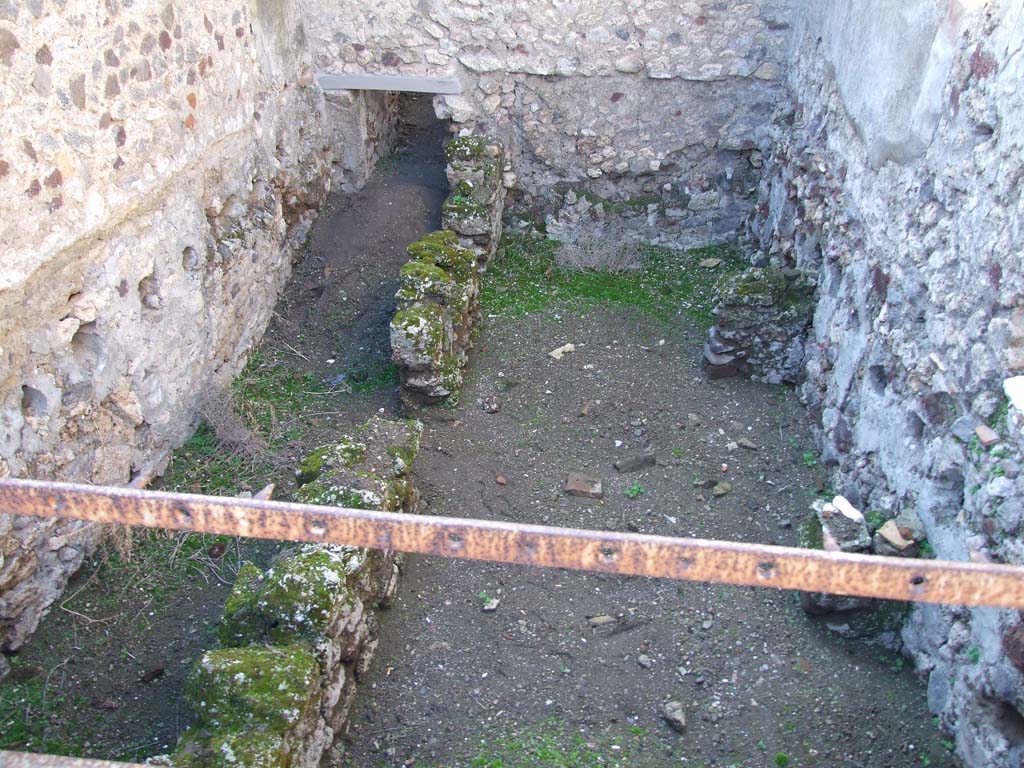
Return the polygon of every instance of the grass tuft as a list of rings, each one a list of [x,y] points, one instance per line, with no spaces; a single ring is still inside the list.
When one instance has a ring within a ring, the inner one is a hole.
[[[484,312],[493,315],[520,316],[541,311],[558,304],[576,311],[607,302],[633,307],[648,316],[665,322],[683,315],[705,328],[713,324],[712,312],[717,298],[717,287],[727,276],[740,271],[747,266],[738,249],[730,245],[714,246],[684,251],[641,245],[639,269],[615,273],[593,270],[563,269],[556,264],[556,255],[561,245],[555,241],[519,236],[506,236],[484,282],[480,300]],[[713,268],[699,267],[700,261],[711,258],[720,259],[721,263]]]
[[[492,741],[470,760],[469,765],[473,768],[621,768],[637,764],[631,761],[629,748],[639,743],[647,735],[644,729],[632,730],[616,743],[607,736],[596,741],[587,739],[578,733],[573,733],[555,719],[551,719],[534,728]]]

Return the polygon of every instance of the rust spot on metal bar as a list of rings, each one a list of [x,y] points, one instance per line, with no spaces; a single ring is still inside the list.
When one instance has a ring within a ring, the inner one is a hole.
[[[0,768],[125,768],[130,765],[139,768],[145,768],[139,764],[52,755],[6,751],[0,750]]]
[[[1024,568],[1005,565],[891,558],[753,544],[559,528],[496,521],[418,516],[353,509],[320,507],[254,499],[227,498],[22,480],[0,480],[0,511],[48,517],[71,517],[110,523],[274,539],[335,543],[461,558],[652,577],[923,602],[1024,608]]]

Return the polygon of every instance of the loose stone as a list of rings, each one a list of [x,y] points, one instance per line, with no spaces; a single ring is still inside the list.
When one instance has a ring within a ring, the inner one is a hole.
[[[684,707],[679,701],[671,700],[664,705],[662,711],[662,717],[672,729],[679,733],[684,733],[686,729],[686,719]]]
[[[644,468],[656,465],[656,460],[653,454],[646,453],[617,460],[613,465],[616,470],[622,473],[628,473],[637,471]]]
[[[565,491],[568,495],[598,499],[603,498],[603,484],[600,479],[594,478],[575,472],[569,472],[565,486]]]

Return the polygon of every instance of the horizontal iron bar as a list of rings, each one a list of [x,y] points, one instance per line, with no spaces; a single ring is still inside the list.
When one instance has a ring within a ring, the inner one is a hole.
[[[317,73],[315,77],[317,85],[324,91],[343,90],[366,90],[412,92],[451,95],[459,94],[463,90],[457,79],[422,76],[404,76],[367,73],[341,74]]]
[[[4,480],[0,482],[0,511],[48,517],[66,517],[129,525],[270,539],[343,544],[397,551],[518,564],[726,584],[776,588],[921,602],[1024,608],[1024,568],[1003,565],[884,557],[754,544],[560,528],[496,521],[426,516],[247,499],[217,497],[23,480]]]
[[[0,768],[125,768],[129,766],[143,768],[140,764],[53,755],[7,751],[0,750]]]

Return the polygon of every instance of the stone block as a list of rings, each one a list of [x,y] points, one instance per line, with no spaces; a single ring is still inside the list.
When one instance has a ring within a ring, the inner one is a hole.
[[[214,730],[232,730],[244,728],[258,728],[280,734],[287,732],[312,710],[318,708],[320,695],[318,686],[320,669],[313,654],[303,646],[234,648],[209,651],[199,659],[186,683],[186,694],[200,724]]]
[[[411,260],[401,269],[399,290],[396,296],[399,308],[390,325],[392,356],[399,369],[404,402],[413,407],[440,401],[456,403],[462,382],[462,368],[466,361],[472,325],[478,312],[479,277],[476,254],[460,246],[458,237],[453,231],[441,230],[427,235],[409,246]]]
[[[870,550],[871,540],[864,516],[857,510],[842,496],[836,496],[832,502],[817,501],[812,505],[822,531],[822,549],[829,551],[864,552]]]
[[[649,453],[644,453],[617,460],[613,465],[616,470],[623,473],[628,473],[638,471],[642,469],[655,466],[657,461],[654,455]]]
[[[565,487],[565,491],[568,495],[585,497],[597,499],[603,498],[603,485],[600,479],[591,477],[575,472],[570,472],[567,477]]]

